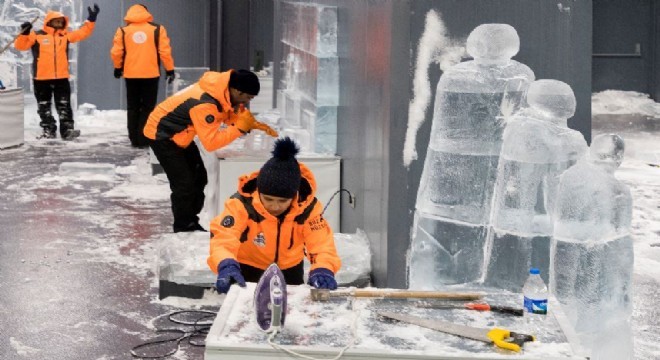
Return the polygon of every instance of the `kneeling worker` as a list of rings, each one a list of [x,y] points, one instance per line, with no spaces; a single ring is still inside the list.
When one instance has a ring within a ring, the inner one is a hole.
[[[272,158],[265,163],[260,170],[240,178],[238,192],[225,202],[224,212],[211,221],[210,255],[207,260],[209,267],[218,274],[216,286],[218,292],[226,293],[234,282],[244,287],[245,281],[256,282],[270,264],[275,263],[282,269],[287,285],[303,285],[303,258],[306,253],[310,262],[309,284],[317,288],[334,290],[337,286],[334,274],[339,270],[341,263],[336,251],[332,230],[322,216],[323,206],[315,196],[316,182],[312,172],[303,164],[298,162],[295,157],[299,149],[289,137],[276,140]]]
[[[174,219],[173,232],[206,231],[199,223],[199,215],[204,203],[204,189],[208,180],[206,171],[198,149],[193,140],[196,135],[206,151],[214,151],[227,145],[244,134],[254,129],[259,129],[275,137],[278,133],[265,124],[258,122],[244,106],[258,94],[260,89],[259,81],[255,73],[245,70],[221,72],[210,71],[205,73],[198,82],[168,98],[157,106],[151,113],[144,128],[144,135],[151,140],[149,144],[169,180],[171,192],[171,205]]]

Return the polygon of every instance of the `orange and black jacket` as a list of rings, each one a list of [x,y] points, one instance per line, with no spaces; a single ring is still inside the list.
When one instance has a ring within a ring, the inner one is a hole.
[[[170,40],[164,26],[153,23],[153,17],[144,6],[138,4],[130,7],[124,19],[128,25],[117,29],[113,40],[113,44],[110,53],[114,68],[123,69],[123,78],[155,78],[160,76],[160,62],[167,71],[174,70],[174,62],[171,52]]]
[[[304,164],[300,163],[302,179],[298,194],[283,219],[271,215],[262,204],[256,186],[258,171],[240,178],[238,192],[225,202],[224,211],[211,221],[210,255],[206,261],[212,271],[217,272],[218,265],[222,260],[231,258],[241,263],[265,270],[270,264],[275,263],[282,269],[288,269],[300,263],[306,254],[311,264],[311,270],[318,268],[325,268],[335,273],[340,269],[341,261],[337,254],[334,242],[333,231],[322,216],[322,205],[315,196],[316,184],[313,174]]]
[[[231,105],[228,85],[232,69],[223,73],[210,71],[204,73],[198,82],[160,103],[151,113],[144,128],[144,135],[148,138],[154,140],[163,140],[170,139],[182,148],[187,148],[197,134],[201,143],[207,151],[214,151],[227,145],[242,135],[241,131],[233,125],[237,117]]]
[[[44,80],[65,79],[69,79],[69,61],[68,57],[69,43],[73,43],[81,41],[91,36],[95,27],[95,22],[86,21],[78,30],[68,31],[69,18],[59,12],[53,11],[49,11],[44,20],[43,30],[33,31],[26,35],[19,35],[16,39],[14,43],[15,48],[21,51],[32,50],[33,58],[33,78],[36,80]],[[47,25],[51,20],[58,18],[65,18],[65,24],[64,29],[57,30]]]

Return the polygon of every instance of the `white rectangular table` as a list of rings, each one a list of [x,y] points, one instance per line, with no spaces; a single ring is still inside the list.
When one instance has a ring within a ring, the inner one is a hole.
[[[412,325],[383,320],[375,312],[380,310],[401,311],[429,318],[436,318],[461,324],[483,328],[502,327],[515,331],[521,328],[523,319],[519,317],[467,310],[428,309],[416,307],[414,301],[373,299],[347,299],[335,298],[328,302],[313,302],[309,296],[310,288],[306,285],[288,286],[288,308],[283,331],[274,338],[275,343],[302,354],[319,358],[330,358],[336,356],[345,345],[352,344],[340,358],[346,360],[369,359],[584,359],[573,346],[574,341],[563,320],[563,315],[555,302],[551,301],[551,311],[544,326],[546,330],[541,334],[535,334],[539,341],[525,344],[523,353],[515,353],[498,349],[492,345]],[[267,342],[268,336],[258,327],[254,318],[253,301],[254,284],[249,282],[246,288],[232,286],[220,310],[206,339],[205,360],[224,359],[292,359],[290,355],[274,348]],[[486,300],[512,302],[515,295],[488,293]]]

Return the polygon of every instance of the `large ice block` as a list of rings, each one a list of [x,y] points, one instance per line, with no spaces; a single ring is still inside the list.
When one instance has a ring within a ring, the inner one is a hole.
[[[168,296],[174,296],[194,298],[201,298],[205,288],[210,288],[215,284],[216,276],[209,268],[206,262],[209,246],[209,236],[207,232],[183,232],[185,233],[165,234],[160,240],[158,246],[159,259],[158,264],[159,298],[163,299]]]
[[[207,71],[209,71],[209,67],[175,67],[175,80],[171,83],[165,82],[165,92],[166,98],[188,87],[198,81],[203,74]]]
[[[289,127],[293,129],[302,128],[311,136],[310,150],[321,153],[336,153],[336,136],[337,108],[339,101],[339,59],[337,55],[337,7],[293,2],[284,2],[281,9],[282,30],[281,39],[282,44],[281,75],[277,97],[277,107],[282,110],[283,128]]]

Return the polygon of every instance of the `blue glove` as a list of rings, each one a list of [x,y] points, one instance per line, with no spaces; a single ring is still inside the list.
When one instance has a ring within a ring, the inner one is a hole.
[[[216,288],[219,293],[227,293],[232,283],[236,283],[241,286],[245,288],[245,281],[240,270],[239,264],[236,260],[232,259],[224,259],[218,266],[218,275],[216,283]]]
[[[96,22],[97,16],[100,11],[100,9],[98,5],[97,4],[93,4],[93,10],[92,7],[88,7],[88,16],[87,20],[91,22]]]
[[[308,284],[316,288],[321,289],[326,289],[333,290],[337,289],[337,283],[334,277],[333,272],[325,268],[318,268],[310,271],[309,276]]]

